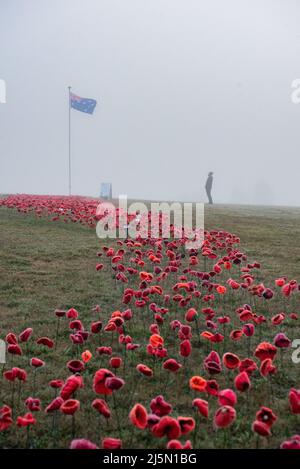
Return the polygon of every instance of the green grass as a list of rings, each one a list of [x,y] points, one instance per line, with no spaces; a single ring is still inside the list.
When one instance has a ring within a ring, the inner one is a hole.
[[[121,302],[123,287],[117,286],[109,271],[96,272],[97,252],[105,242],[98,239],[94,230],[80,225],[51,222],[47,218],[38,219],[33,215],[24,215],[2,207],[0,213],[0,335],[3,339],[8,331],[19,333],[26,327],[33,327],[35,338],[45,335],[54,338],[56,321],[53,311],[58,308],[76,307],[86,328],[99,316],[90,309],[98,303],[101,307],[100,319],[107,320],[113,311],[124,308]],[[285,275],[300,280],[300,209],[232,206],[215,206],[205,208],[205,229],[223,229],[234,233],[242,239],[240,248],[246,252],[250,261],[258,260],[263,266],[257,278],[267,286],[273,287],[275,278]],[[125,376],[126,384],[123,390],[116,395],[124,447],[165,447],[165,440],[153,440],[148,432],[135,430],[128,422],[129,406],[139,401],[149,408],[150,399],[161,393],[172,403],[175,415],[193,415],[191,401],[195,397],[187,385],[189,377],[195,374],[205,375],[201,368],[207,349],[205,344],[200,347],[195,337],[193,343],[193,354],[188,363],[189,368],[165,384],[165,374],[161,374],[157,364],[153,380],[138,378],[135,369],[136,363],[143,362],[153,367],[152,359],[146,355],[144,346],[133,354]],[[278,417],[272,436],[268,441],[260,442],[260,446],[277,447],[284,438],[299,432],[299,418],[290,414],[288,408],[287,393],[291,386],[299,386],[299,366],[292,363],[290,350],[284,355],[284,366],[273,379],[274,399],[270,404]],[[76,436],[88,438],[99,444],[100,436],[119,436],[115,414],[108,425],[102,421],[100,427],[94,410],[89,407],[95,396],[91,388],[93,374],[98,368],[109,365],[106,357],[101,359],[95,355],[85,374],[85,388],[79,391],[77,396],[81,403],[81,408],[76,418]],[[238,447],[256,447],[256,438],[251,431],[251,424],[260,405],[270,405],[269,385],[257,375],[253,379],[253,390],[248,397],[239,394],[237,409],[238,417],[230,432],[231,441],[227,446]],[[75,355],[68,337],[67,321],[61,330],[57,352],[42,350],[31,341],[30,356],[39,356],[46,360],[47,366],[38,373],[38,388],[37,397],[41,398],[43,407],[50,402],[53,392],[46,386],[50,379],[67,377],[69,373],[64,364]],[[68,417],[60,416],[59,435],[51,433],[52,417],[41,414],[32,433],[32,443],[34,447],[68,447],[70,442],[71,421]],[[215,399],[209,397],[211,408],[209,424],[201,420],[194,447],[221,448],[224,444],[223,433],[213,429],[211,422],[216,405]],[[267,303],[257,302],[255,311],[269,317],[281,311],[300,313],[298,295],[289,302],[277,298]],[[9,430],[0,434],[0,447],[21,447],[25,445],[25,432],[13,425]],[[139,312],[135,312],[135,320],[128,328],[135,342],[146,345],[149,335],[150,316],[145,328]],[[171,356],[175,354],[179,344],[170,333],[167,324],[176,317],[182,320],[182,312],[172,308],[161,332],[165,338]],[[263,328],[261,337],[270,340],[281,330],[291,337],[300,337],[300,328],[295,322],[289,321],[280,329]],[[238,295],[217,306],[236,321],[234,311],[236,307],[253,300],[250,296]],[[10,404],[11,394],[10,383],[0,380],[0,405]],[[239,354],[243,359],[247,354],[245,344],[227,342],[227,350]],[[14,365],[26,368],[31,378],[27,355],[14,360]],[[22,387],[21,400],[32,394],[32,379]],[[23,415],[27,410],[21,402],[16,407],[15,415]],[[227,377],[223,374],[216,376],[222,387],[227,387]],[[95,337],[86,346],[93,352],[98,343]],[[113,344],[115,354],[120,352],[115,338]],[[111,337],[108,333],[103,340],[109,346]],[[222,343],[214,347],[222,353]],[[11,356],[5,368],[11,368]],[[111,396],[108,403],[113,406]],[[259,343],[256,336],[254,343]]]

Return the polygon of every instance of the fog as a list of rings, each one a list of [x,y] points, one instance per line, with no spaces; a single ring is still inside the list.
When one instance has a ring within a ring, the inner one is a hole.
[[[99,196],[101,182],[112,182],[114,195],[127,194],[129,198],[196,201],[206,200],[204,185],[209,171],[214,171],[213,198],[217,203],[300,205],[300,106],[291,102],[291,82],[300,76],[300,2],[296,0],[15,0],[0,0],[0,78],[6,81],[6,104],[0,103],[0,193],[68,194],[68,85],[79,96],[96,99],[98,103],[93,115],[71,110],[72,146],[72,193]]]

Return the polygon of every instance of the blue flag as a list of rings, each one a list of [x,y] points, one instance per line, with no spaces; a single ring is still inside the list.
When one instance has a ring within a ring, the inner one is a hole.
[[[83,98],[80,97],[72,93],[70,93],[70,104],[71,108],[73,108],[79,111],[84,112],[89,114],[93,114],[93,112],[97,103],[97,101],[93,99]]]

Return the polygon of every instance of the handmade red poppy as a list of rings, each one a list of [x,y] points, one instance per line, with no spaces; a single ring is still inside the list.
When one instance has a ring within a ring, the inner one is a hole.
[[[293,414],[300,414],[300,389],[291,388],[291,389],[289,393],[289,400],[290,408]]]
[[[203,417],[208,418],[209,414],[209,406],[208,401],[198,398],[197,398],[193,400],[193,406],[197,408],[199,412]]]
[[[19,337],[19,341],[22,342],[27,342],[31,336],[33,332],[33,330],[32,328],[28,328],[26,329],[21,333],[20,333]]]
[[[225,389],[218,392],[218,399],[219,405],[228,405],[234,407],[237,401],[237,397],[235,392],[233,390],[229,389]]]
[[[212,351],[205,359],[203,365],[206,371],[210,374],[217,374],[221,372],[222,370],[221,364],[221,360],[218,353],[214,351]]]
[[[105,381],[105,387],[110,390],[113,391],[117,391],[123,387],[125,383],[125,381],[118,377],[114,376],[112,377],[107,377]]]
[[[258,434],[258,435],[266,437],[271,435],[270,427],[268,425],[261,421],[255,420],[252,425],[252,431]]]
[[[172,411],[172,407],[169,403],[165,401],[162,395],[160,395],[155,398],[151,400],[150,407],[152,412],[158,416],[161,417],[170,414]]]
[[[163,368],[171,372],[176,372],[183,366],[174,359],[171,358],[167,360],[163,363]]]
[[[262,361],[267,358],[269,358],[272,360],[273,360],[277,352],[277,350],[275,346],[267,342],[261,342],[257,347],[255,351],[254,355]]]
[[[147,424],[148,415],[146,410],[144,406],[138,403],[134,405],[134,406],[131,410],[129,416],[129,418],[133,425],[135,425],[137,428],[142,429],[146,428]]]
[[[238,356],[232,353],[228,352],[224,354],[222,359],[224,366],[228,369],[234,369],[238,368],[240,364],[240,360]]]
[[[285,449],[300,450],[300,435],[295,435],[293,436],[287,440],[281,443],[280,447],[281,449]]]
[[[251,382],[248,374],[244,371],[240,373],[235,377],[234,382],[235,386],[238,391],[243,392],[247,391],[251,386]]]
[[[214,423],[216,427],[223,428],[230,426],[234,421],[236,417],[236,412],[234,408],[230,406],[226,405],[219,408],[217,410],[214,417]]]
[[[261,376],[266,377],[269,375],[274,374],[277,370],[277,369],[275,365],[273,365],[273,361],[269,358],[267,358],[261,362],[260,368],[260,372]]]
[[[189,383],[190,389],[200,392],[205,392],[206,388],[207,381],[203,378],[200,376],[194,376],[190,379]]]
[[[61,389],[60,396],[65,400],[69,399],[69,398],[78,388],[83,386],[83,382],[81,377],[78,375],[73,375],[68,378],[67,379]]]
[[[10,427],[10,426],[13,422],[12,415],[12,410],[9,406],[5,405],[1,408],[0,409],[0,432],[4,431],[5,430]]]
[[[96,410],[107,419],[109,419],[111,415],[111,412],[109,408],[107,403],[102,399],[95,399],[92,403],[92,407]]]
[[[45,362],[42,360],[38,358],[34,357],[30,359],[30,365],[35,368],[39,368],[45,366]]]
[[[54,341],[47,337],[41,337],[36,340],[36,343],[39,345],[43,345],[51,349],[52,348],[54,347]]]
[[[64,401],[60,407],[60,411],[65,414],[68,415],[73,415],[80,407],[80,403],[78,400],[74,399],[69,399],[65,401]]]
[[[153,426],[151,430],[153,435],[156,437],[161,438],[165,436],[170,439],[176,439],[180,436],[181,432],[180,426],[178,421],[176,419],[169,416],[163,416],[157,424]]]
[[[107,395],[112,394],[113,390],[108,388],[107,388],[105,383],[107,378],[115,377],[114,376],[114,374],[109,370],[102,368],[104,369],[100,369],[95,373],[93,381],[93,390],[98,394],[102,394]]]
[[[58,396],[46,407],[45,412],[48,413],[59,410],[64,401],[60,396]]]
[[[114,438],[109,437],[102,439],[102,448],[105,449],[111,450],[116,449],[121,449],[122,447],[122,440]]]
[[[73,439],[70,445],[70,449],[83,450],[91,450],[98,449],[98,446],[89,440],[85,439]]]
[[[191,354],[192,350],[192,348],[190,340],[186,339],[187,340],[183,340],[180,344],[180,355],[183,357],[187,357]]]
[[[136,367],[137,371],[138,371],[142,374],[146,376],[151,377],[153,376],[153,372],[151,368],[150,368],[146,365],[142,364],[138,364]]]
[[[195,426],[195,420],[191,417],[185,417],[179,416],[177,419],[180,426],[181,435],[185,435],[189,433],[194,430]]]
[[[267,407],[264,406],[259,409],[259,410],[256,414],[256,420],[262,422],[270,427],[274,424],[273,423],[277,420],[277,417],[271,409]]]
[[[36,420],[31,413],[26,413],[23,417],[21,416],[17,417],[17,426],[22,427],[26,427],[30,425],[34,425],[36,422]]]

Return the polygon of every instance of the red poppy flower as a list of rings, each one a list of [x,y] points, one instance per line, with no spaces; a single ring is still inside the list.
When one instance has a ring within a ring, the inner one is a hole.
[[[86,351],[82,352],[81,357],[84,363],[88,363],[92,358],[92,353],[88,350],[84,350]]]
[[[238,368],[240,364],[240,360],[238,356],[232,353],[229,352],[224,354],[222,359],[224,366],[228,369],[234,369]]]
[[[43,345],[49,348],[53,348],[54,346],[54,341],[47,337],[41,337],[36,340],[36,343],[39,345]]]
[[[92,403],[92,407],[96,410],[107,419],[109,419],[111,415],[111,412],[109,408],[107,403],[102,399],[95,399]]]
[[[64,401],[60,396],[58,396],[46,407],[45,412],[48,413],[59,410]]]
[[[209,406],[208,401],[198,398],[197,398],[193,400],[193,406],[197,408],[199,412],[203,417],[208,418],[209,414]]]
[[[121,367],[122,363],[122,359],[119,357],[112,357],[110,360],[110,366],[115,369],[117,369]]]
[[[65,401],[64,401],[60,407],[60,411],[65,414],[68,415],[73,415],[80,407],[80,403],[78,400],[74,399],[69,399]]]
[[[123,379],[113,376],[114,377],[110,377],[106,378],[105,383],[105,387],[110,390],[115,391],[116,391],[120,389],[124,386],[125,382]]]
[[[205,392],[206,388],[207,381],[203,378],[199,376],[194,376],[190,379],[189,384],[190,388],[195,391],[201,392]]]
[[[102,321],[96,321],[91,324],[91,331],[93,334],[97,334],[101,331],[102,327]]]
[[[29,411],[30,410],[32,412],[36,411],[40,411],[41,409],[41,403],[40,399],[36,398],[29,397],[25,400],[25,404]]]
[[[81,377],[78,375],[73,375],[68,378],[67,379],[61,389],[60,396],[65,400],[69,399],[69,398],[78,388],[83,386],[83,382]]]
[[[221,361],[218,353],[214,351],[213,351],[205,358],[204,362],[204,366],[205,370],[207,370],[209,374],[217,374],[221,372],[222,370],[221,365]]]
[[[122,440],[114,438],[109,437],[102,439],[102,448],[105,449],[111,450],[116,449],[121,449],[122,447]]]
[[[273,365],[273,361],[269,358],[267,358],[261,362],[260,371],[261,376],[266,377],[271,374],[273,374],[275,373],[277,369],[276,366]]]
[[[129,417],[133,425],[140,429],[145,429],[147,425],[147,421],[148,415],[146,410],[144,406],[138,403],[135,405],[130,412]]]
[[[252,431],[256,433],[261,436],[265,436],[266,437],[271,435],[270,427],[268,425],[261,421],[255,420],[252,425]]]
[[[244,324],[242,328],[243,333],[248,337],[250,337],[254,335],[255,329],[254,325],[250,323],[246,323],[248,324]]]
[[[55,315],[59,318],[66,316],[66,311],[57,309],[57,310],[54,311]]]
[[[170,440],[167,444],[167,449],[180,450],[188,449],[192,449],[192,445],[190,440],[188,440],[183,444],[178,440]]]
[[[188,322],[191,322],[195,320],[196,319],[198,315],[197,311],[193,308],[191,308],[186,312],[185,316],[185,320]]]
[[[19,337],[19,341],[22,342],[27,342],[32,334],[33,333],[33,329],[32,328],[28,328],[26,329],[21,333],[20,333]]]
[[[246,371],[248,375],[251,375],[257,368],[257,364],[252,359],[246,358],[240,362],[239,369],[240,372]]]
[[[230,335],[230,339],[234,341],[236,341],[240,340],[244,333],[243,330],[237,330],[239,329],[231,331]]]
[[[300,450],[300,435],[295,435],[293,436],[287,440],[281,443],[280,447],[281,449],[285,449]]]
[[[93,381],[93,387],[94,391],[98,394],[102,394],[107,395],[112,394],[113,390],[108,388],[107,388],[105,383],[107,378],[111,378],[115,375],[109,370],[102,368],[104,369],[100,369],[95,373]]]
[[[84,368],[84,364],[82,361],[78,360],[72,360],[67,363],[67,368],[73,373],[80,373]]]
[[[283,333],[279,333],[275,336],[274,341],[274,345],[279,348],[286,348],[290,347],[291,343],[290,339]]]
[[[152,412],[158,416],[161,417],[170,414],[172,411],[172,407],[169,403],[165,401],[162,395],[160,395],[155,398],[151,400],[150,407]]]
[[[216,396],[218,395],[219,387],[219,385],[216,380],[208,380],[206,384],[206,392],[211,395]]]
[[[146,376],[151,377],[153,376],[153,372],[152,369],[147,366],[143,364],[138,364],[136,367],[137,371],[138,371],[142,374]]]
[[[13,354],[13,355],[17,355],[21,356],[22,355],[22,351],[19,345],[17,344],[9,344],[7,348],[7,352]]]
[[[90,441],[91,440],[83,439],[73,439],[70,445],[70,449],[83,450],[91,450],[98,449],[98,446]]]
[[[1,408],[0,409],[0,432],[4,431],[5,430],[10,427],[10,426],[13,422],[12,415],[12,411],[10,407],[6,405],[5,405]]]
[[[234,421],[236,417],[236,412],[234,408],[230,406],[226,405],[217,409],[217,410],[214,417],[214,423],[216,427],[223,428],[230,426]]]
[[[278,314],[274,316],[273,316],[271,321],[273,325],[279,325],[283,322],[285,318],[285,314],[284,313],[280,313]]]
[[[187,357],[191,354],[192,350],[192,348],[190,340],[186,339],[180,343],[180,355],[183,357]]]
[[[299,390],[294,388],[292,388],[289,393],[289,400],[290,408],[293,414],[300,414],[300,388]]]
[[[49,386],[55,389],[58,389],[62,387],[64,383],[64,381],[59,379],[55,379],[57,380],[52,380],[49,382]]]
[[[218,392],[218,401],[221,406],[224,405],[228,405],[234,407],[237,401],[237,397],[235,392],[233,390],[229,389],[225,389]]]
[[[251,386],[251,382],[248,374],[244,371],[240,373],[235,377],[234,382],[236,389],[241,392],[247,391]]]
[[[154,436],[160,438],[164,437],[165,436],[170,439],[176,439],[180,436],[181,432],[181,431],[179,423],[176,419],[169,416],[163,416],[157,424],[153,426],[151,430]]]
[[[267,342],[263,342],[259,344],[256,349],[254,355],[262,361],[267,358],[269,358],[272,360],[273,360],[277,352],[277,350],[275,346]]]
[[[26,413],[23,417],[21,416],[17,417],[17,426],[22,427],[26,427],[30,425],[34,425],[36,422],[36,420],[31,413]]]
[[[277,419],[276,415],[274,413],[270,408],[262,406],[260,409],[256,414],[256,420],[262,422],[268,426],[271,427],[273,424]]]
[[[183,366],[174,359],[167,359],[163,364],[163,368],[166,370],[173,372],[176,372]]]
[[[191,417],[183,417],[179,416],[177,420],[178,420],[180,426],[181,434],[182,435],[188,434],[189,433],[194,430],[195,426],[195,420]]]
[[[18,341],[18,340],[15,334],[13,333],[8,333],[6,336],[6,340],[7,344],[16,345]]]
[[[34,357],[30,359],[30,365],[35,368],[39,368],[45,366],[45,362],[42,360],[38,358]]]
[[[101,355],[111,355],[112,353],[112,349],[111,347],[101,346],[96,349],[100,356]]]
[[[70,308],[66,313],[66,317],[69,319],[75,319],[77,318],[79,314],[77,310],[73,308]]]

